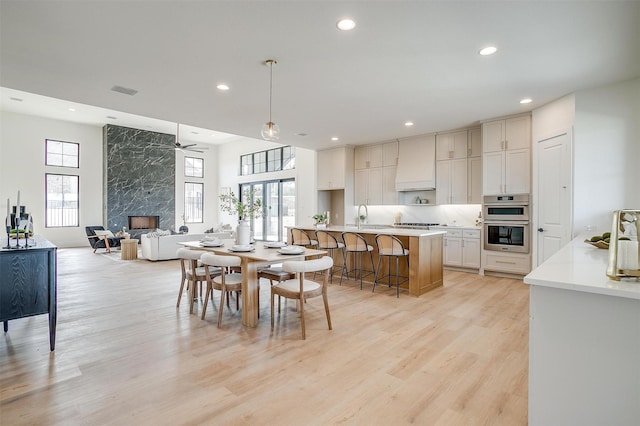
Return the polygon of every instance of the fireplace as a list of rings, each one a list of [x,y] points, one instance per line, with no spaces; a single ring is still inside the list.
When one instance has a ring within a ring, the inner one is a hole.
[[[128,216],[128,224],[130,230],[143,230],[154,229],[159,228],[159,216]]]

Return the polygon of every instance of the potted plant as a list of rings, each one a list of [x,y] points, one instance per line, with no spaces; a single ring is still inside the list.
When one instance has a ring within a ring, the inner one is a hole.
[[[315,221],[315,225],[317,229],[322,229],[326,228],[328,221],[328,217],[326,213],[327,212],[323,213],[319,213],[313,216],[313,218]]]
[[[255,197],[257,190],[252,192],[247,189],[243,192],[243,196],[239,198],[232,192],[225,194],[219,196],[220,202],[220,207],[221,211],[226,212],[232,215],[237,214],[239,218],[239,223],[236,232],[236,243],[243,245],[249,244],[251,240],[249,220],[260,217],[264,213],[261,199]]]

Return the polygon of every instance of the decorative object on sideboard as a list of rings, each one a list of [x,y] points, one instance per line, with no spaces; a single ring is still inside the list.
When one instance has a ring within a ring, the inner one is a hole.
[[[640,281],[640,210],[618,210],[613,212],[613,220],[609,243],[609,257],[607,269],[607,276],[613,280],[620,280],[624,278],[631,278]]]
[[[7,214],[5,220],[5,227],[7,235],[7,245],[2,248],[6,249],[22,249],[34,246],[28,239],[33,236],[33,227],[32,218],[30,213],[25,213],[25,206],[20,206],[20,190],[18,190],[16,202],[17,205],[11,209],[11,203],[9,197],[7,200]],[[17,240],[15,245],[10,244],[12,239]],[[21,245],[21,239],[24,239],[24,245]]]

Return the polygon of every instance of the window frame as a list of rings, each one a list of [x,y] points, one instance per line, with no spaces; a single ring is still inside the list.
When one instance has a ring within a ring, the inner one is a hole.
[[[295,148],[290,145],[274,148],[268,150],[258,151],[240,156],[240,168],[239,172],[241,176],[247,176],[251,175],[289,170],[295,169]],[[257,165],[263,165],[257,171]],[[258,157],[264,156],[264,159]]]
[[[54,173],[45,173],[45,228],[71,228],[80,226],[80,176],[77,175]],[[61,225],[52,225],[49,218],[50,214],[49,197],[49,176],[71,177],[76,178],[76,205],[75,212],[76,210],[75,224],[65,224],[64,215],[64,210],[74,210],[72,209],[65,209],[64,206],[65,201],[64,196],[65,192],[62,192],[63,197],[62,201],[63,205],[62,210],[63,219]]]
[[[198,157],[184,156],[184,177],[197,178],[204,178],[204,159]],[[189,160],[199,160],[200,164],[200,175],[192,174],[188,174],[187,171],[189,169],[197,170],[197,168],[193,167],[188,168],[187,165],[187,161]]]
[[[204,208],[205,204],[204,200],[205,196],[205,192],[204,183],[202,182],[184,181],[184,211],[183,215],[184,219],[184,223],[204,223]],[[200,220],[190,220],[194,218],[187,217],[188,206],[187,201],[188,200],[187,193],[187,185],[196,185],[200,186],[201,190],[201,195],[200,205],[195,208],[196,212],[199,208],[201,215]]]
[[[45,138],[45,166],[71,168],[80,169],[80,143],[75,142],[61,141],[61,140]],[[58,154],[49,151],[49,142],[58,143],[62,144],[62,153]],[[76,155],[64,155],[64,147],[67,145],[76,145]],[[50,163],[50,155],[61,155],[61,164],[54,164]],[[64,165],[64,157],[75,157],[75,165]]]

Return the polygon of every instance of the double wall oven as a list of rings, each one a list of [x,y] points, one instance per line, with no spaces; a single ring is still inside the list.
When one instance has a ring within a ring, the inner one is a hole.
[[[513,195],[503,195],[485,196],[483,201],[484,231],[484,249],[491,251],[509,252],[518,253],[529,253],[530,248],[529,209],[529,194],[515,194]]]

